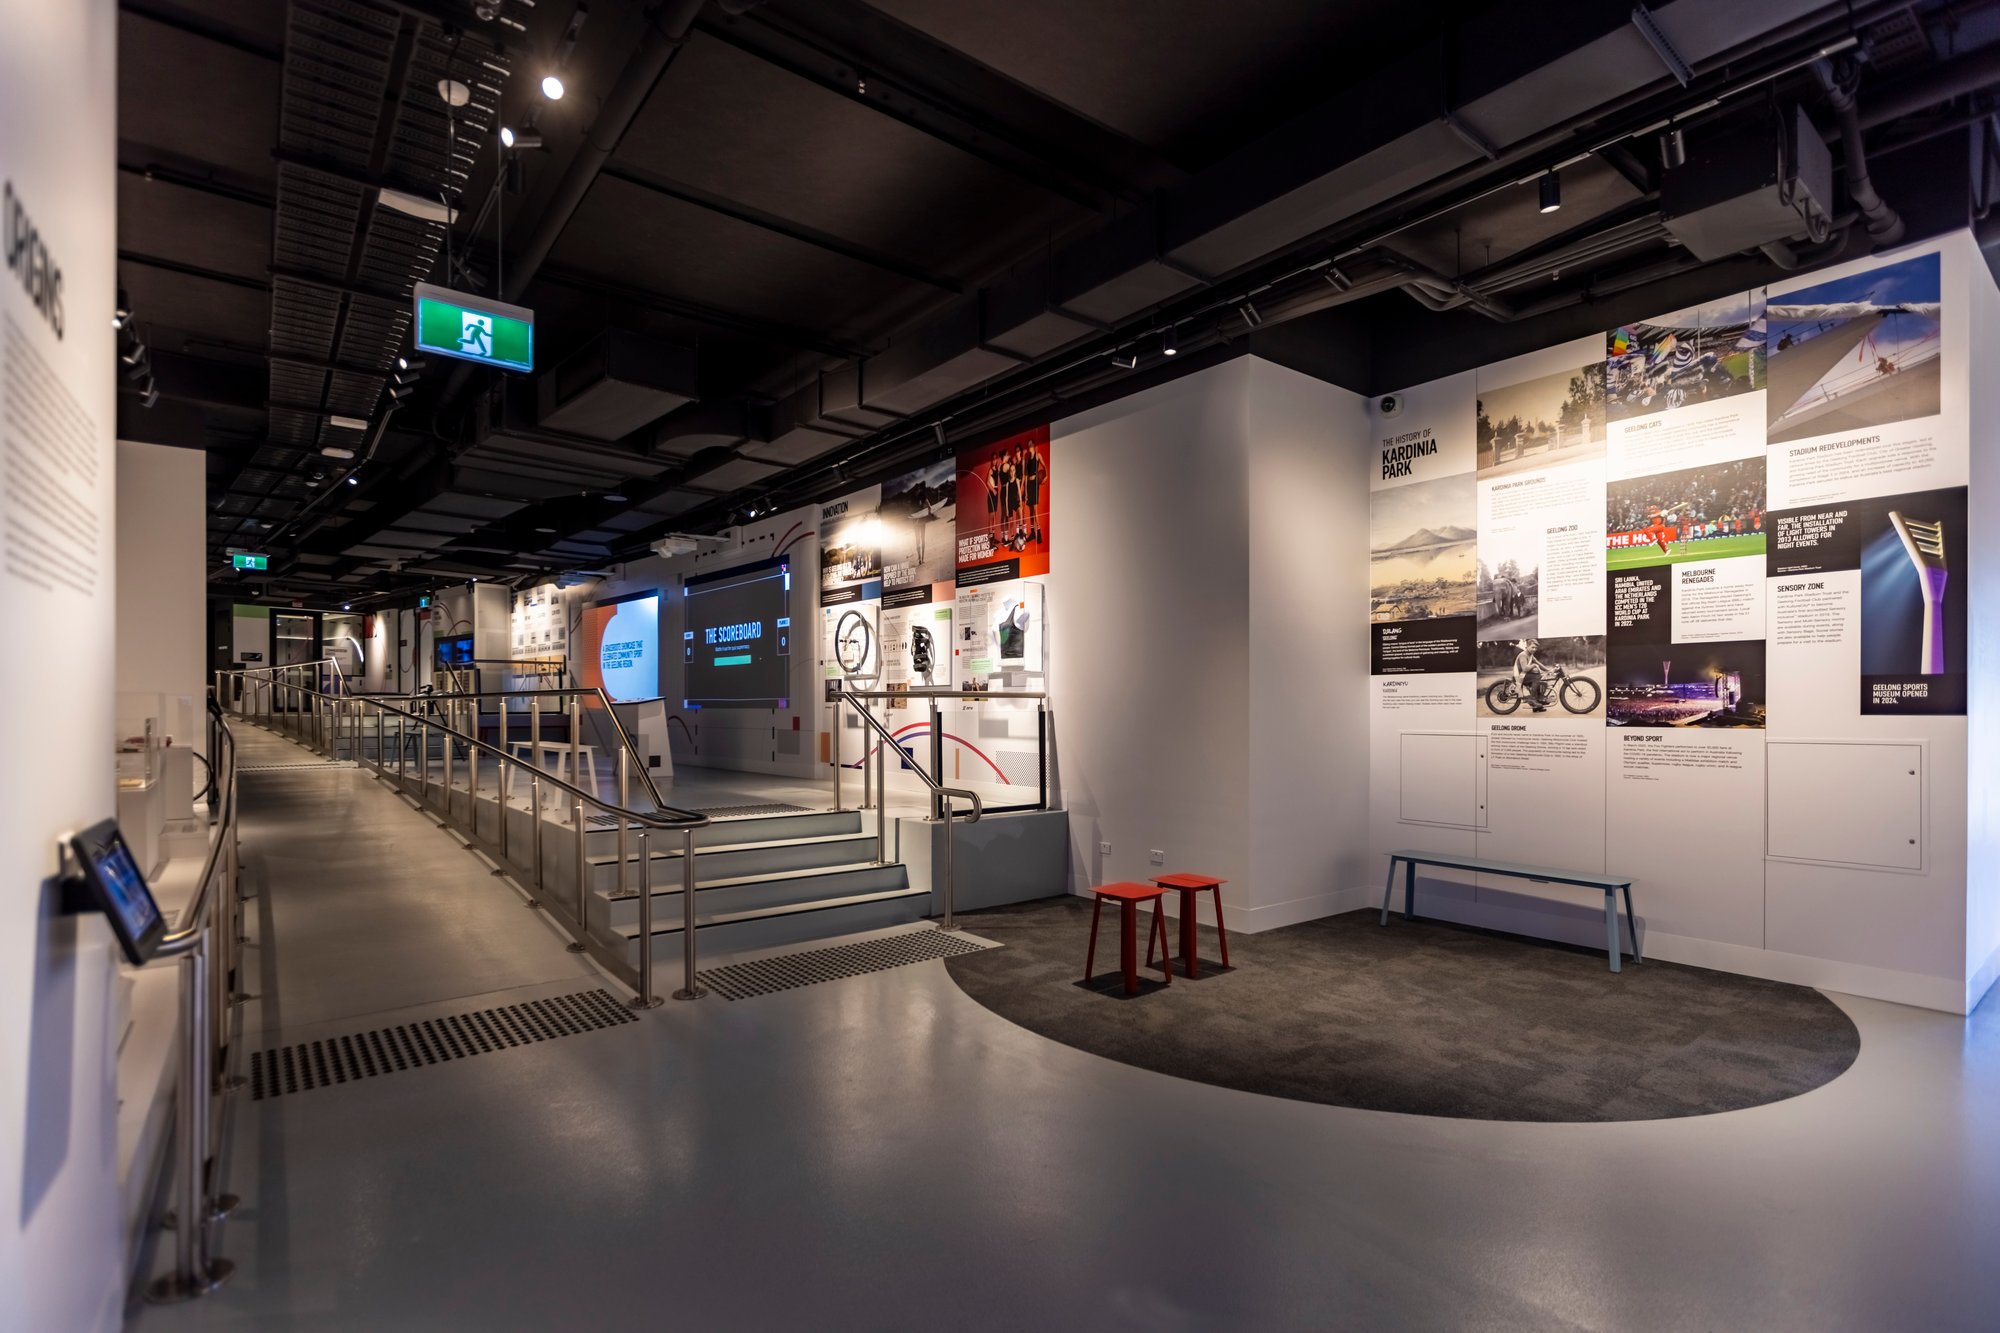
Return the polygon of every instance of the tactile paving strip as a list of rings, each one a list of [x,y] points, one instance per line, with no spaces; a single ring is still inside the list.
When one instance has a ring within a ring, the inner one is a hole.
[[[602,988],[404,1024],[251,1053],[250,1078],[253,1100],[262,1100],[432,1065],[636,1021],[635,1013]]]
[[[700,984],[729,1000],[750,998],[805,986],[998,947],[988,942],[940,930],[924,930],[786,954],[698,972]]]

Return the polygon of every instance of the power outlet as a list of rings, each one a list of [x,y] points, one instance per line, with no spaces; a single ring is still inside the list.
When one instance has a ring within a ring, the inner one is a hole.
[[[1154,865],[1163,865],[1165,860],[1165,852],[1161,849],[1151,849],[1150,854],[1150,863]]]
[[[1112,852],[1112,844],[1107,841],[1099,843],[1099,851],[1101,855],[1109,856]]]

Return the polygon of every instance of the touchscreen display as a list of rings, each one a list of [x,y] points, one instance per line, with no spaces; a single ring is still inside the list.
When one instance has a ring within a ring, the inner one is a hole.
[[[125,934],[135,940],[139,939],[160,920],[158,910],[128,847],[121,836],[115,836],[95,851],[94,866],[98,877],[110,897],[112,910],[118,913]]]

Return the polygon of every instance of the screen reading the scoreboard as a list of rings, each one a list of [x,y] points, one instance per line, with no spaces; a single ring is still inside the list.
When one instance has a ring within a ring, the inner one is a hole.
[[[790,572],[788,560],[778,559],[686,581],[683,644],[687,706],[788,708],[790,688]]]

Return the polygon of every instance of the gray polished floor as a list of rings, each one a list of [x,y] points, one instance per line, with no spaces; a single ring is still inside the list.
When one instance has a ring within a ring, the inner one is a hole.
[[[1289,1102],[1176,1080],[1046,1042],[980,1008],[934,962],[747,1001],[670,1005],[635,1024],[239,1108],[228,1186],[246,1199],[219,1248],[243,1267],[235,1283],[203,1303],[140,1313],[144,1329],[1372,1329],[1991,1329],[2000,1325],[2000,1016],[1991,1003],[1971,1020],[1843,997],[1864,1038],[1856,1066],[1825,1088],[1777,1105],[1698,1119],[1584,1126],[1451,1121]],[[476,859],[379,785],[352,772],[246,776],[247,843],[269,895],[253,905],[283,1040],[421,1016],[579,988],[588,969]]]

